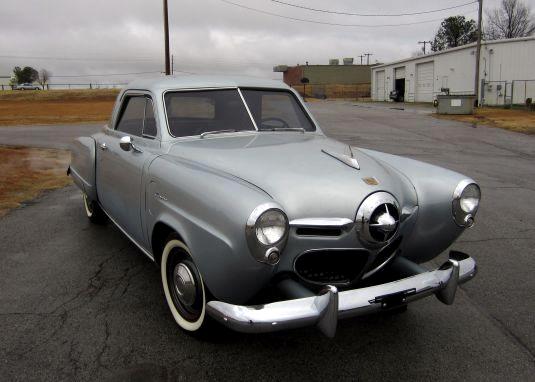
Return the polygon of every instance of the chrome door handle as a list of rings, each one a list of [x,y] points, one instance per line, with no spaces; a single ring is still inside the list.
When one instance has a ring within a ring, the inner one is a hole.
[[[107,147],[106,143],[101,143],[99,146],[101,150],[107,150],[108,147]]]

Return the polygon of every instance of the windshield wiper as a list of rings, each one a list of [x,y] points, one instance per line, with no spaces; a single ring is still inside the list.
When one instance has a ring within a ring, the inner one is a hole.
[[[203,138],[208,135],[214,134],[229,133],[236,132],[239,130],[233,129],[227,129],[223,130],[220,130],[204,132],[200,134],[200,138]]]
[[[296,127],[280,128],[274,127],[272,128],[262,128],[258,130],[261,131],[298,131],[304,133],[307,131],[304,128]]]

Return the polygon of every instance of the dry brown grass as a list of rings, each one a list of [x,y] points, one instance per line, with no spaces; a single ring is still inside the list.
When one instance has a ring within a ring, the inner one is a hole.
[[[71,182],[70,178],[66,175],[66,171],[70,158],[69,152],[64,150],[11,147],[4,147],[0,146],[0,174],[2,174],[0,181],[0,216],[6,214],[8,210],[19,206],[21,202],[32,199],[36,197],[45,190],[57,189],[66,186]]]
[[[481,124],[505,129],[528,134],[535,134],[535,112],[531,112],[526,110],[521,110],[483,107],[483,108],[476,109],[474,115],[436,115],[437,118],[444,119],[449,119],[477,125]]]
[[[35,124],[54,124],[88,122],[101,122],[109,119],[118,91],[117,89],[96,89],[94,90],[60,90],[38,91],[6,91],[0,92],[0,126]]]

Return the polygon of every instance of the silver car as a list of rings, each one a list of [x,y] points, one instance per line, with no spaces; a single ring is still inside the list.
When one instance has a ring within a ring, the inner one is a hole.
[[[457,286],[473,278],[476,272],[475,260],[462,252],[451,251],[447,262],[431,272],[418,265],[439,256],[474,222],[480,199],[480,189],[474,180],[452,171],[399,156],[353,147],[327,138],[296,92],[281,82],[249,78],[185,76],[134,81],[118,97],[109,125],[93,136],[76,139],[68,172],[82,191],[86,214],[95,224],[110,220],[149,258],[159,266],[167,304],[177,324],[186,331],[199,331],[211,320],[240,332],[266,332],[314,325],[331,338],[335,334],[338,319],[386,310],[403,311],[408,303],[433,294],[443,303],[452,305]]]
[[[41,90],[41,88],[40,86],[29,83],[24,83],[22,84],[14,85],[13,90]]]

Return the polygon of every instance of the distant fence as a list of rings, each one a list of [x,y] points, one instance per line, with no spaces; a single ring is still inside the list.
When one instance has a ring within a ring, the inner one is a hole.
[[[321,85],[315,84],[293,85],[292,87],[296,90],[303,96],[320,99],[335,98],[355,99],[358,98],[367,98],[371,96],[371,83],[361,83],[359,84],[325,84]]]
[[[482,86],[482,101],[483,105],[491,106],[516,107],[525,107],[531,110],[535,110],[535,80],[513,80],[511,81],[483,81]]]
[[[50,83],[45,85],[45,90],[51,90],[80,89],[102,89],[119,88],[126,85],[128,83]],[[1,91],[8,90],[15,90],[15,85],[8,85],[4,84],[0,86]],[[40,86],[41,85],[35,85]]]

